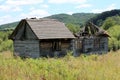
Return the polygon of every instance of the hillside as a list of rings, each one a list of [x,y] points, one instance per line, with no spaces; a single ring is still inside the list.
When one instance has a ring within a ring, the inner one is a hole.
[[[70,23],[76,25],[80,25],[78,26],[83,25],[84,25],[86,21],[87,21],[91,18],[95,16],[97,14],[89,13],[76,13],[71,15],[65,14],[60,14],[52,15],[44,18],[49,18],[56,19],[67,24]],[[0,30],[9,29],[14,29],[18,23],[19,22],[12,22],[14,23],[3,24],[5,25],[0,25]]]
[[[96,16],[98,14],[88,13],[75,13],[71,15],[65,14],[59,14],[46,17],[48,18],[57,19],[58,20],[65,23],[71,23],[77,25],[84,25],[86,22],[87,21],[91,18]]]
[[[15,22],[6,24],[0,25],[0,30],[13,29],[16,27],[19,21],[17,22]]]
[[[110,17],[116,16],[120,16],[120,10],[118,9],[119,10],[115,9],[117,10],[106,11],[100,14],[99,14],[96,16],[90,19],[89,21],[91,21],[95,24],[99,26],[103,26],[102,25],[107,18]]]
[[[70,24],[68,23],[73,24],[79,26],[83,26],[83,25],[87,23],[85,22],[91,21],[95,24],[99,26],[102,26],[104,22],[108,17],[112,17],[117,15],[118,17],[120,14],[120,10],[119,9],[117,10],[106,11],[104,12],[99,14],[89,13],[75,13],[71,15],[67,14],[57,14],[46,17],[44,18],[49,18],[56,19],[67,24]],[[12,22],[14,23],[3,24],[5,25],[0,25],[0,30],[9,29],[14,29],[18,23],[19,22]]]

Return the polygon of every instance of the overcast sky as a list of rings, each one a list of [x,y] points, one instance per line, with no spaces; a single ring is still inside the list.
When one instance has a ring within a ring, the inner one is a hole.
[[[101,12],[110,10],[115,9],[120,9],[120,0],[0,0],[0,24],[10,23],[11,22],[18,21],[24,18],[28,18],[33,17],[41,18],[47,16],[55,14],[64,13],[70,14],[75,13],[82,13],[80,12],[89,13],[101,13]]]

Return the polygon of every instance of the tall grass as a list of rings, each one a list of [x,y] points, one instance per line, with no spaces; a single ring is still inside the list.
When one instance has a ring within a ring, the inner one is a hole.
[[[0,54],[0,80],[119,80],[120,78],[120,51],[115,52],[111,52],[107,54],[99,55],[92,55],[86,56],[82,55],[79,57],[75,57],[68,55],[62,58],[44,58],[34,59],[28,58],[30,59],[25,59],[23,60],[18,57],[16,58],[13,57],[11,52],[8,51]]]

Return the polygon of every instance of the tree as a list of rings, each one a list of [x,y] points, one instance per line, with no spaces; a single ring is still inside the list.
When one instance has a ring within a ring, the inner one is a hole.
[[[105,29],[106,30],[115,25],[115,21],[110,17],[106,19],[102,26],[104,30]]]
[[[120,25],[116,25],[114,26],[113,26],[107,30],[108,32],[111,37],[110,39],[109,37],[109,49],[115,50],[119,49],[120,45],[120,30],[119,32],[120,29]]]
[[[67,25],[66,23],[67,28],[72,32],[75,33],[79,31],[80,31],[80,26],[74,24],[68,23]]]

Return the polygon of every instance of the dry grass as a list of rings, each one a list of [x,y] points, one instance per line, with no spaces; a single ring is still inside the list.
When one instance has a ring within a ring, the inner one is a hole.
[[[98,55],[93,55],[87,56],[81,55],[80,57],[76,57],[70,56],[68,55],[63,58],[55,59],[57,58],[53,58],[45,59],[47,58],[33,59],[29,59],[23,60],[18,57],[19,58],[13,58],[11,52],[7,51],[8,52],[1,53],[0,56],[0,80],[119,80],[120,78],[120,51],[114,52],[109,52],[108,54]]]

